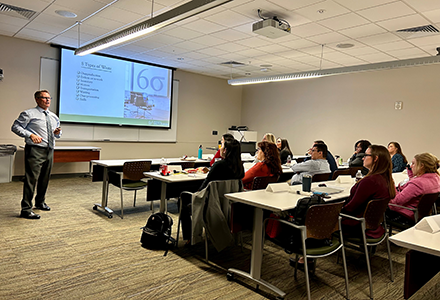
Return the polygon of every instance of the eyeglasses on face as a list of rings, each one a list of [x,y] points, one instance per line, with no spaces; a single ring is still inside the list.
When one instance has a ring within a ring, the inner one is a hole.
[[[364,157],[362,158],[365,158],[369,156],[372,156],[372,154],[364,154]]]
[[[53,98],[51,97],[38,97],[39,99],[50,100]]]

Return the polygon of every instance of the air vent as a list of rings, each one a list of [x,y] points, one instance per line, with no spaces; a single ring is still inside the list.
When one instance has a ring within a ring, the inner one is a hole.
[[[431,35],[435,35],[440,33],[439,29],[432,25],[424,25],[426,26],[422,26],[404,29],[398,30],[397,29],[396,34],[400,36],[401,38],[408,39],[427,36]]]
[[[243,63],[238,62],[234,61],[228,61],[226,62],[221,63],[219,64],[225,66],[229,66],[236,67],[245,66],[245,64]]]
[[[5,14],[13,17],[17,17],[28,20],[32,19],[36,13],[35,11],[34,11],[19,7],[10,5],[8,4],[0,3],[0,14]]]

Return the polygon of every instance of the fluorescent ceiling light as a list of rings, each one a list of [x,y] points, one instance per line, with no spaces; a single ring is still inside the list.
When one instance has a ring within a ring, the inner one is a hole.
[[[348,67],[345,67],[305,72],[294,73],[279,75],[251,78],[246,77],[228,80],[229,85],[243,85],[274,82],[293,80],[314,78],[327,76],[338,75],[361,72],[378,70],[391,69],[424,65],[433,64],[440,64],[440,56],[430,56],[432,57],[427,57],[403,60],[393,61],[381,63],[368,64]]]
[[[233,0],[193,0],[157,16],[110,35],[101,39],[78,48],[75,51],[75,55],[81,56],[96,52],[103,49],[132,40],[149,33],[164,27],[196,15],[200,13],[229,2]]]

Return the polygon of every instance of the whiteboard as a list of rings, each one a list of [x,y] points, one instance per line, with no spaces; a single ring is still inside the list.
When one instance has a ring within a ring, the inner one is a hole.
[[[171,128],[169,129],[130,127],[126,126],[122,127],[101,125],[71,124],[61,123],[63,133],[60,141],[76,141],[80,142],[85,141],[96,141],[139,142],[177,142],[177,131],[176,129],[177,119],[179,81],[174,79],[173,84],[172,113],[171,118]],[[56,112],[58,101],[58,86],[59,60],[51,58],[41,57],[40,62],[40,89],[47,89],[53,98],[51,105],[51,111]]]

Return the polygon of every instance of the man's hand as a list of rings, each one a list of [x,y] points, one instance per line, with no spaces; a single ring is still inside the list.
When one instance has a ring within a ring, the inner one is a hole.
[[[57,127],[54,131],[55,136],[56,135],[60,134],[61,130],[61,127]]]
[[[33,142],[33,143],[38,144],[42,142],[42,138],[41,137],[34,134],[31,134],[30,137]]]

